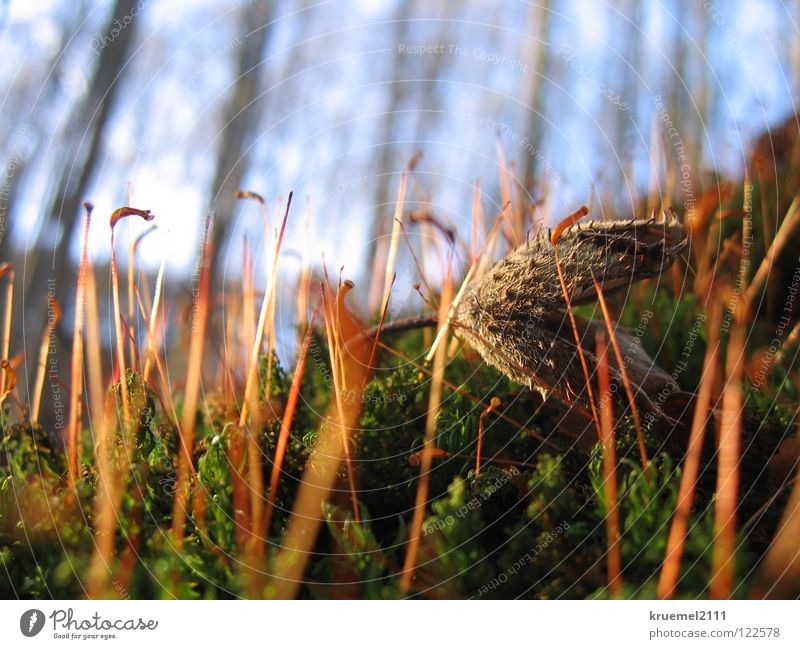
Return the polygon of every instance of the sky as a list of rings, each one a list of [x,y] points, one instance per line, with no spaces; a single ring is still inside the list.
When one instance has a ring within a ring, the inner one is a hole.
[[[526,56],[536,42],[529,17],[536,3],[418,2],[405,11],[391,0],[279,3],[263,63],[252,74],[265,75],[267,91],[260,101],[261,121],[252,143],[252,161],[244,187],[265,195],[276,212],[293,189],[299,208],[286,236],[286,268],[296,267],[303,251],[357,274],[363,272],[375,217],[391,221],[392,205],[374,205],[383,188],[394,197],[404,165],[418,149],[424,154],[412,181],[411,204],[428,199],[437,216],[461,233],[470,232],[472,184],[480,180],[486,214],[499,210],[497,130],[509,161],[521,161],[531,153],[524,144],[536,119],[544,125],[544,142],[536,154],[554,190],[553,217],[574,211],[596,187],[602,198],[630,164],[631,186],[619,187],[623,195],[646,188],[651,166],[651,129],[658,119],[658,97],[666,98],[675,81],[692,106],[715,97],[715,109],[698,131],[690,113],[681,123],[680,136],[692,144],[701,140],[703,168],[734,177],[741,173],[744,150],[758,134],[790,115],[798,89],[790,68],[797,46],[797,9],[776,0],[643,3],[637,26],[617,10],[620,3],[551,1],[552,25],[546,44],[551,66],[544,80],[544,114],[534,117],[519,93],[539,72]],[[140,246],[140,261],[153,270],[165,255],[174,277],[190,273],[197,256],[201,217],[213,205],[208,187],[221,137],[222,110],[235,82],[236,53],[246,35],[239,32],[240,3],[211,0],[191,2],[143,1],[137,45],[103,150],[103,162],[88,191],[98,213],[109,213],[125,202],[154,211],[159,227]],[[6,157],[40,146],[20,204],[14,206],[16,245],[32,247],[47,215],[42,213],[59,163],[59,144],[77,99],[87,87],[95,60],[90,43],[107,21],[111,2],[10,1],[0,34],[4,56],[0,62],[2,134]],[[259,251],[260,215],[245,205],[233,217],[237,226],[228,252],[226,272],[236,275],[246,232]],[[99,260],[108,255],[108,229],[98,218],[92,230],[92,252]],[[676,34],[690,63],[683,78],[676,78]],[[441,46],[439,54],[405,54],[401,45]],[[314,216],[310,233],[302,227],[302,211],[308,199]],[[21,127],[39,121],[45,114],[49,128],[34,133]],[[54,61],[65,29],[70,45],[55,66]],[[628,130],[622,151],[613,130],[621,123]],[[635,85],[624,88],[625,70],[634,71]],[[641,31],[641,50],[634,56],[632,38]],[[710,26],[706,41],[697,29],[702,20]],[[398,21],[406,22],[403,42],[398,41]],[[387,133],[387,110],[397,110]],[[134,234],[145,225],[132,224]]]

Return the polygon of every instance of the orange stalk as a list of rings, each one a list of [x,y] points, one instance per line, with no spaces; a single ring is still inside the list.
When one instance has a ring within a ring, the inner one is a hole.
[[[376,357],[377,349],[385,319],[388,309],[389,303],[388,301],[383,304],[380,318],[376,329],[375,336],[370,355],[368,365],[368,372],[373,372],[375,368],[373,366]],[[397,275],[393,275],[391,287],[393,286]],[[365,378],[369,377],[368,373]]]
[[[313,329],[319,310],[319,305],[315,310],[307,327],[299,352],[296,366],[279,432],[270,478],[266,508],[260,533],[263,538],[268,537],[275,505],[275,501],[288,445],[288,441],[294,416],[299,399],[308,353],[313,335]]]
[[[482,208],[480,198],[480,183],[477,179],[474,184],[473,193],[472,213],[473,221],[472,225],[471,254],[471,259],[474,263],[478,256],[479,245],[478,245],[480,233],[483,229],[482,216]]]
[[[564,231],[579,221],[589,213],[587,206],[583,206],[557,224],[551,234],[551,242],[555,247],[557,244]]]
[[[584,376],[592,416],[599,436],[601,432],[601,426],[592,387],[587,363],[581,343],[581,338],[579,334],[575,317],[571,305],[571,297],[566,285],[561,266],[558,250],[558,243],[564,231],[588,214],[588,208],[582,206],[581,208],[560,222],[553,231],[551,235],[555,264],[565,302],[566,308],[573,332],[577,350]]]
[[[616,461],[612,398],[610,388],[610,379],[607,354],[607,343],[603,334],[598,334],[596,339],[598,363],[598,381],[600,393],[600,405],[601,441],[603,452],[604,480],[604,494],[607,514],[606,519],[607,543],[608,547],[607,562],[609,595],[614,599],[622,595],[622,567],[620,542],[621,538],[618,504],[618,493],[616,469]]]
[[[475,478],[479,477],[481,466],[481,456],[483,441],[484,426],[486,417],[501,405],[501,401],[498,397],[493,397],[490,402],[490,405],[480,414],[479,421],[478,436],[476,454],[476,463]]]
[[[129,220],[128,225],[128,252],[127,267],[128,317],[127,324],[129,340],[129,349],[131,369],[134,373],[136,370],[136,364],[135,333],[134,324],[135,320],[134,301],[134,274],[135,244],[133,235],[131,222]]]
[[[472,260],[471,264],[463,280],[458,292],[450,305],[446,318],[439,318],[440,327],[425,359],[426,363],[432,360],[440,343],[446,336],[453,322],[454,317],[461,300],[473,276],[477,279],[488,266],[490,258],[490,251],[498,231],[498,227],[505,215],[505,211],[510,203],[506,203],[494,223],[492,229],[484,242],[481,256]]]
[[[662,195],[660,191],[659,173],[660,169],[664,164],[665,153],[663,149],[663,141],[659,136],[660,130],[656,115],[652,117],[651,127],[649,153],[650,161],[650,171],[648,180],[647,203],[646,213],[652,213],[657,207]]]
[[[109,470],[108,450],[109,444],[106,437],[107,429],[105,421],[103,380],[101,339],[96,290],[96,282],[93,266],[89,260],[86,267],[85,306],[85,343],[87,351],[87,363],[88,393],[91,412],[92,429],[95,437],[95,457],[100,474],[108,480],[110,475]]]
[[[4,403],[6,398],[11,395],[21,417],[25,416],[15,392],[17,383],[17,375],[16,370],[24,358],[24,352],[22,352],[9,361],[5,359],[0,360],[0,368],[4,377],[6,377],[6,387],[0,397],[0,406]]]
[[[160,383],[161,395],[161,400],[165,413],[171,416],[171,420],[178,429],[180,425],[172,396],[172,391],[169,387],[165,371],[157,349],[157,340],[156,336],[157,328],[157,316],[148,327],[147,333],[148,339],[148,344],[152,353],[148,361],[152,360],[158,371]],[[145,307],[137,289],[137,301],[139,308],[140,315],[144,321],[147,317]],[[148,377],[144,376],[143,383],[148,384]],[[151,335],[151,328],[154,330]]]
[[[334,384],[334,392],[342,439],[342,446],[355,522],[361,523],[349,444],[349,431],[345,419],[345,409],[343,400],[344,392],[344,386],[348,384],[345,364],[342,360],[344,349],[344,342],[337,338],[336,333],[340,319],[340,307],[344,296],[353,285],[349,282],[344,283],[344,291],[340,288],[336,297],[336,309],[335,313],[328,297],[329,288],[326,281],[322,287],[322,305],[332,373]],[[363,374],[363,380],[367,381],[369,368]]]
[[[611,319],[610,315],[601,286],[592,273],[592,277],[601,309],[610,338],[615,356],[623,381],[624,388],[630,405],[636,433],[640,454],[640,458],[643,470],[646,472],[648,467],[648,460],[644,437],[642,433],[638,409],[635,402],[635,398],[620,348],[616,337],[614,324]]]
[[[774,356],[773,360],[769,366],[770,368],[780,366],[783,362],[788,350],[792,348],[800,339],[800,320],[794,326]]]
[[[718,462],[714,529],[715,537],[709,597],[713,599],[727,599],[733,594],[736,541],[736,512],[738,504],[740,447],[743,404],[743,391],[742,380],[744,376],[746,327],[742,318],[745,309],[741,306],[736,311],[726,354],[725,373],[725,383],[723,391],[721,424],[718,439]]]
[[[231,467],[234,490],[235,508],[242,519],[237,526],[237,538],[241,549],[246,543],[255,560],[259,560],[264,546],[257,535],[249,532],[261,529],[263,506],[263,481],[260,449],[253,432],[261,429],[261,420],[257,396],[254,394],[249,405],[251,413],[251,428],[236,427],[231,436]],[[255,338],[255,305],[254,274],[248,242],[245,237],[242,273],[242,308],[244,320],[243,332],[246,350],[252,348]],[[244,469],[242,457],[243,453],[242,442],[246,443],[246,460],[249,484],[241,479],[240,472]],[[250,590],[254,592],[253,573],[248,571],[250,578]],[[249,494],[249,502],[242,502]]]
[[[383,273],[385,269],[389,245],[387,237],[383,233],[383,227],[377,237],[375,243],[375,250],[371,266],[370,275],[370,283],[368,299],[368,314],[380,308],[381,302],[380,302],[383,285]],[[422,239],[423,255],[425,250],[425,238]],[[422,224],[423,229],[427,226],[426,222]]]
[[[400,222],[400,228],[416,269],[420,277],[421,282],[425,285],[426,290],[428,293],[429,299],[435,300],[434,296],[434,292],[428,282],[423,268],[414,250],[404,225]]]
[[[798,472],[794,479],[794,485],[774,537],[763,561],[757,583],[751,595],[754,598],[795,599],[800,595],[800,550],[797,545],[800,537],[800,466]]]
[[[136,309],[140,303],[149,305],[148,308],[152,308],[153,300],[147,275],[142,269],[139,269],[137,276],[137,281],[134,285],[134,302]],[[145,346],[141,349],[135,345],[138,359],[138,364],[141,368],[142,375],[146,362],[148,351],[146,343],[148,330],[149,320],[147,317],[147,309],[143,310],[139,310],[138,317],[142,317],[145,329]]]
[[[502,141],[498,133],[496,140],[496,147],[498,162],[499,184],[501,201],[503,205],[512,205],[512,215],[514,212],[512,202],[509,177],[505,153]],[[513,221],[506,221],[506,238],[508,243],[513,247],[522,239],[522,235],[517,233]]]
[[[482,463],[486,463],[497,464],[503,466],[509,466],[522,467],[532,469],[536,469],[538,465],[524,462],[494,457],[483,456],[479,456]],[[432,459],[447,457],[454,457],[468,459],[474,458],[470,455],[459,453],[449,452],[439,448],[435,447],[431,450]],[[425,450],[413,454],[407,459],[412,466],[419,466]]]
[[[245,347],[245,357],[248,350],[252,349],[255,338],[256,314],[256,302],[254,286],[254,270],[251,258],[249,244],[245,238],[244,247],[244,251],[242,263],[242,310],[244,322],[242,329]]]
[[[479,256],[480,260],[475,275],[476,280],[482,276],[484,272],[488,269],[492,262],[492,252],[494,247],[497,234],[501,223],[508,222],[508,218],[505,211],[510,207],[510,203],[505,203],[495,220],[489,233],[483,242]]]
[[[70,486],[74,486],[78,473],[78,466],[80,451],[80,409],[82,386],[83,345],[82,334],[84,311],[84,298],[86,275],[86,270],[88,262],[88,233],[93,206],[89,203],[84,203],[85,214],[82,244],[82,252],[76,290],[71,369],[69,420],[67,438],[67,463]]]
[[[769,275],[778,257],[788,242],[800,219],[800,194],[793,200],[770,246],[744,295],[745,304],[750,305],[763,284]]]
[[[308,319],[309,286],[310,278],[309,244],[311,236],[311,227],[312,211],[310,198],[307,198],[306,207],[306,213],[304,223],[304,243],[302,247],[302,253],[301,270],[298,289],[297,314],[298,323],[302,329],[307,325]]]
[[[272,372],[274,360],[274,352],[276,345],[276,332],[275,328],[276,306],[276,301],[275,288],[277,284],[277,259],[271,270],[270,286],[272,287],[269,296],[269,326],[267,340],[267,367],[265,393],[266,399],[269,400],[271,396],[272,384]]]
[[[0,278],[4,275],[8,275],[8,283],[6,289],[6,299],[4,312],[3,325],[2,355],[0,358],[9,360],[12,321],[15,271],[12,265],[8,263],[4,263],[0,268]],[[5,393],[5,374],[0,379],[0,393]]]
[[[275,247],[273,261],[273,272],[269,277],[269,283],[261,308],[250,358],[243,402],[239,422],[239,427],[244,427],[246,423],[250,404],[255,395],[257,380],[257,368],[266,322],[270,312],[270,307],[275,286],[273,281],[278,261],[292,200],[293,194],[290,192],[280,232]]]
[[[744,255],[740,261],[738,282],[743,298],[733,309],[733,321],[726,353],[721,422],[717,438],[718,456],[714,529],[715,535],[709,593],[710,599],[727,599],[733,595],[735,573],[736,531],[736,515],[739,502],[739,470],[742,420],[744,404],[743,383],[747,358],[745,345],[748,334],[746,324],[752,305],[751,300],[759,288],[759,284],[770,270],[773,262],[794,225],[800,210],[800,196],[797,196],[751,284],[747,286],[748,261]],[[746,217],[743,221],[742,242],[748,241],[751,236],[752,219]],[[745,213],[750,213],[749,197],[746,193],[744,207]]]
[[[95,547],[89,567],[88,594],[90,599],[100,599],[108,597],[108,582],[111,574],[114,557],[116,537],[116,529],[119,513],[115,507],[121,490],[116,483],[118,482],[110,462],[105,466],[99,466],[100,473],[95,493]],[[109,394],[105,402],[105,407],[99,415],[94,416],[99,418],[101,430],[99,437],[104,440],[111,440],[116,434],[115,398]],[[100,456],[108,456],[107,451],[100,450]]]
[[[148,326],[148,352],[143,373],[143,381],[148,384],[150,374],[152,369],[152,359],[157,357],[157,351],[155,345],[155,337],[158,319],[158,315],[163,292],[163,285],[165,269],[166,255],[162,256],[162,258],[156,282],[154,296]]]
[[[571,298],[567,289],[560,263],[557,247],[554,246],[555,263],[561,287],[565,300],[565,304],[572,328],[578,354],[584,376],[592,416],[599,436],[601,428],[593,391],[591,384],[588,366],[581,343],[581,338],[577,326],[576,320],[571,305]]]
[[[185,386],[183,410],[180,431],[180,449],[178,455],[176,486],[173,502],[172,536],[174,545],[177,551],[181,551],[183,547],[185,522],[187,515],[187,503],[190,477],[195,473],[192,460],[199,395],[202,371],[202,364],[209,304],[211,244],[209,239],[211,222],[210,215],[206,220],[203,235],[203,243],[200,262],[199,290],[197,296],[197,303],[193,305],[193,314],[189,353]]]
[[[49,297],[48,302],[48,318],[40,347],[37,371],[30,417],[32,423],[38,422],[42,394],[45,378],[47,371],[47,361],[50,345],[50,339],[61,317],[62,313],[60,306],[54,297]]]
[[[523,188],[519,178],[519,171],[516,162],[512,162],[510,165],[512,213],[516,229],[516,233],[517,241],[521,242],[524,240],[526,229],[526,212],[522,198]]]
[[[128,463],[124,459],[117,468],[113,465],[111,452],[117,429],[116,400],[112,394],[104,394],[103,383],[101,339],[95,277],[92,264],[87,258],[85,268],[85,297],[84,301],[85,315],[85,345],[87,352],[88,393],[91,412],[91,428],[94,438],[94,452],[98,473],[98,479],[95,493],[94,508],[96,524],[95,547],[89,569],[88,591],[90,598],[103,598],[108,596],[108,582],[112,573],[119,516],[118,508],[127,480]]]
[[[710,408],[712,393],[717,379],[719,352],[719,327],[722,313],[721,300],[716,300],[714,304],[708,328],[708,341],[690,433],[687,451],[683,467],[680,485],[671,526],[664,560],[658,583],[657,596],[662,599],[672,599],[675,595],[686,538],[689,519],[693,503],[706,428],[711,414]]]
[[[344,454],[343,444],[348,430],[358,429],[361,415],[363,390],[371,341],[361,333],[361,324],[344,308],[340,308],[342,322],[338,323],[347,344],[342,351],[341,362],[347,364],[347,383],[342,387],[351,398],[329,405],[327,413],[319,429],[316,441],[304,473],[281,546],[273,563],[273,575],[264,594],[270,598],[287,599],[295,596],[300,586],[322,522],[323,508],[337,479]]]
[[[430,474],[432,466],[437,417],[441,405],[446,356],[446,331],[445,338],[436,350],[435,354],[423,444],[423,451],[420,463],[420,475],[406,553],[399,586],[403,592],[408,591],[411,587],[415,570],[430,487]],[[452,260],[447,269],[441,297],[439,316],[443,323],[450,310],[450,302],[452,291]]]
[[[261,422],[255,419],[251,424],[250,428],[240,429],[245,437],[247,471],[248,471],[246,486],[249,494],[249,511],[250,515],[248,525],[249,538],[247,551],[252,554],[254,560],[260,562],[263,556],[263,537],[256,532],[263,528],[264,494],[264,486],[262,460],[262,454],[258,444],[257,435],[261,428]]]
[[[384,283],[383,294],[381,304],[385,304],[389,298],[389,294],[391,289],[392,278],[394,274],[399,243],[400,229],[403,219],[403,210],[406,190],[407,172],[403,172],[401,176],[395,208],[393,226],[388,250],[386,266],[384,274]]]
[[[249,459],[246,455],[245,448],[245,429],[234,425],[230,425],[225,428],[228,441],[228,446],[230,470],[230,476],[232,491],[232,503],[234,515],[234,530],[237,546],[240,552],[245,554],[251,542],[251,501],[249,497],[249,487],[243,476]]]
[[[127,374],[124,344],[126,336],[123,332],[123,322],[121,308],[118,271],[115,246],[115,225],[123,218],[134,215],[139,216],[147,221],[151,221],[155,216],[148,210],[142,210],[130,207],[122,207],[114,211],[110,217],[111,241],[111,275],[115,333],[116,339],[116,353],[122,399],[123,414],[126,433],[131,421],[131,415],[127,381]]]
[[[122,436],[125,455],[115,463],[110,450],[116,437],[117,406],[115,397],[109,393],[101,423],[97,425],[97,415],[93,415],[97,440],[96,452],[100,469],[95,499],[95,516],[96,524],[95,547],[90,566],[89,592],[91,597],[107,597],[109,577],[113,574],[112,565],[114,561],[117,532],[124,494],[129,482],[130,461],[134,444],[133,435],[128,431]],[[132,395],[132,421],[139,421],[147,402],[140,391]],[[92,299],[86,302],[94,302],[94,275],[90,271],[87,276],[87,288],[91,287]],[[96,309],[87,305],[87,321],[95,320]],[[98,344],[89,344],[90,358],[99,358],[100,350],[92,351]],[[93,380],[90,388],[93,395],[96,391],[94,385],[100,382]],[[87,337],[94,329],[94,325],[87,325]],[[126,570],[124,559],[121,572]],[[98,397],[93,396],[92,400],[96,402]],[[138,514],[133,513],[134,520]]]
[[[439,345],[444,343],[444,341],[450,328],[457,309],[473,275],[477,265],[477,260],[471,264],[458,292],[450,305],[445,318],[440,317],[439,322],[442,323],[439,330],[429,351],[425,358],[426,362],[430,362],[434,356]]]
[[[252,191],[236,191],[236,198],[245,200],[249,199],[254,200],[259,204],[262,218],[262,224],[264,243],[265,263],[269,256],[269,236],[268,215],[265,200],[260,194]],[[269,324],[268,329],[267,344],[268,366],[269,367],[268,376],[270,376],[272,363],[271,356],[274,340],[274,303],[270,302],[267,316]],[[277,274],[277,255],[276,254],[271,274]],[[267,397],[269,397],[269,382],[267,388]],[[291,203],[291,194],[289,198],[289,203]]]

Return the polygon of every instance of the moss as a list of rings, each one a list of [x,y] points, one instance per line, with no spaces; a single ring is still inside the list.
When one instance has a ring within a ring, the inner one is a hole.
[[[574,449],[559,454],[544,448],[537,434],[553,426],[535,399],[486,367],[477,368],[461,354],[448,373],[468,391],[498,396],[513,421],[525,420],[525,429],[492,413],[485,420],[482,472],[476,478],[474,461],[481,407],[461,392],[448,391],[436,424],[435,446],[451,455],[434,459],[428,516],[424,523],[417,569],[410,593],[401,592],[399,579],[420,470],[409,460],[421,450],[427,409],[428,377],[407,363],[379,373],[365,388],[360,432],[351,440],[363,522],[357,525],[345,508],[327,505],[325,533],[319,537],[309,569],[312,582],[303,591],[304,596],[386,598],[402,596],[496,598],[605,597],[605,507],[599,451],[587,456]],[[206,498],[203,525],[191,515],[182,553],[175,555],[170,540],[178,445],[178,430],[158,409],[152,394],[128,375],[132,397],[141,404],[127,489],[119,515],[118,555],[123,556],[129,544],[138,543],[139,556],[125,589],[130,597],[165,597],[175,593],[184,598],[226,598],[242,593],[244,582],[235,557],[239,556],[232,487],[228,426],[239,416],[223,402],[199,415],[196,459],[197,485]],[[79,481],[77,502],[64,487],[64,452],[37,426],[14,425],[4,428],[0,484],[0,553],[5,581],[0,589],[5,596],[78,597],[90,559],[92,495],[95,482],[91,474]],[[641,471],[633,425],[627,418],[618,426],[618,474],[625,594],[632,597],[652,597],[664,552],[680,476],[680,459],[659,451],[658,439],[647,437],[652,461],[646,477]],[[793,415],[783,404],[796,397],[794,385],[778,372],[770,376],[777,400],[751,389],[743,432],[742,517],[758,511],[769,483],[759,459],[774,454]],[[302,384],[311,398],[300,400],[292,429],[270,537],[279,543],[309,455],[320,413],[314,394],[327,391],[324,362],[312,362]],[[706,460],[690,522],[679,591],[682,598],[706,595],[713,534],[713,431],[709,431]],[[737,573],[746,577],[770,538],[781,507],[768,508],[742,539]],[[263,458],[263,479],[268,481],[280,426],[279,417],[267,417],[258,438]],[[271,394],[279,401],[287,396],[292,377],[274,359]],[[399,347],[417,345],[418,331],[399,339]],[[690,321],[697,309],[689,302],[677,310]],[[660,353],[672,355],[681,344],[673,339]]]

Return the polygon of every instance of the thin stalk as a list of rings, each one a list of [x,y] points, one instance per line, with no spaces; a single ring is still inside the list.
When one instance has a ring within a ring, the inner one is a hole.
[[[715,300],[708,328],[708,340],[699,387],[690,433],[687,451],[683,466],[680,485],[671,526],[664,560],[658,582],[657,595],[660,599],[672,599],[675,595],[681,564],[700,466],[703,444],[706,430],[711,413],[710,409],[712,393],[717,379],[719,356],[719,327],[722,311],[721,300]]]
[[[577,350],[584,376],[592,416],[599,436],[601,435],[601,423],[598,414],[587,363],[581,343],[581,338],[579,334],[575,317],[571,305],[571,297],[566,285],[560,262],[558,250],[558,241],[564,230],[588,213],[588,209],[584,206],[561,222],[554,230],[551,237],[553,248],[555,264],[565,302],[566,308],[573,332]]]
[[[383,306],[378,324],[375,331],[374,340],[370,354],[368,366],[368,371],[370,372],[374,371],[373,362],[374,364],[378,345],[383,328],[386,315],[388,310],[389,303],[387,300],[383,305]],[[393,275],[391,287],[393,286],[397,275]]]
[[[76,292],[71,367],[70,399],[68,433],[67,438],[67,459],[69,482],[74,487],[78,474],[78,467],[80,451],[80,408],[82,387],[83,343],[82,335],[84,312],[84,299],[86,272],[88,261],[88,233],[93,206],[88,203],[84,203],[85,213],[81,260],[79,268]]]
[[[304,242],[302,248],[301,270],[299,279],[297,309],[297,313],[298,323],[301,329],[306,327],[308,320],[309,287],[310,275],[309,245],[311,233],[311,228],[312,210],[310,196],[306,203],[306,212],[304,222]]]
[[[520,461],[511,460],[490,456],[479,456],[481,463],[485,463],[496,464],[506,466],[522,467],[530,469],[536,469],[537,465]],[[434,459],[442,457],[453,457],[471,460],[475,459],[471,455],[459,453],[449,452],[439,448],[434,447],[431,452]],[[419,466],[424,451],[420,451],[408,457],[409,463],[413,466]]]
[[[410,253],[416,269],[421,281],[424,285],[430,299],[435,300],[434,293],[426,278],[424,269],[421,264],[414,250],[404,224],[400,223],[401,231],[404,237],[405,242]]]
[[[392,278],[394,274],[398,249],[400,230],[400,226],[403,220],[403,210],[405,198],[407,176],[407,172],[404,171],[401,176],[395,208],[393,224],[384,275],[384,286],[381,304],[386,303],[391,289]]]
[[[709,597],[713,599],[727,599],[733,594],[736,540],[736,513],[739,503],[739,470],[743,398],[742,380],[744,376],[746,327],[742,317],[745,309],[741,308],[736,311],[726,354],[725,373],[725,383],[722,400],[722,418],[718,440],[718,461],[714,529],[715,536]]]
[[[371,341],[363,335],[361,324],[352,317],[345,308],[340,311],[345,321],[338,324],[347,334],[345,338],[348,344],[341,360],[350,366],[346,374],[350,382],[343,386],[350,398],[343,402],[331,403],[322,422],[300,485],[280,548],[271,565],[272,576],[264,593],[267,598],[289,599],[295,597],[300,586],[315,544],[324,515],[324,506],[339,475],[339,471],[344,454],[342,446],[347,431],[357,429],[361,418],[363,399],[364,374],[368,372],[367,364]]]
[[[184,401],[180,432],[180,450],[178,454],[178,461],[175,492],[173,500],[172,540],[177,551],[181,551],[183,547],[185,522],[187,515],[187,506],[190,478],[194,471],[192,459],[200,386],[202,378],[202,364],[209,303],[211,244],[209,238],[210,234],[211,220],[210,215],[206,220],[203,235],[203,243],[200,261],[199,289],[193,309],[192,329],[184,394]]]
[[[800,219],[800,194],[793,200],[775,236],[756,273],[753,277],[744,295],[744,302],[750,306],[772,270],[777,259],[788,242]]]
[[[446,339],[436,348],[423,443],[423,452],[420,464],[420,475],[406,553],[400,580],[400,587],[403,592],[408,591],[411,587],[415,570],[430,487],[430,475],[432,466],[434,442],[436,430],[436,420],[441,406],[446,356]],[[452,293],[452,262],[447,268],[440,304],[440,321],[444,321],[450,310],[450,297]]]
[[[0,270],[0,276],[4,275],[8,275],[8,283],[6,289],[6,296],[3,323],[2,359],[9,360],[12,321],[15,273],[13,266],[5,263]],[[0,393],[5,393],[5,374],[0,379]]]
[[[157,351],[155,345],[155,335],[157,326],[159,310],[163,293],[163,285],[165,269],[166,255],[164,254],[161,261],[157,277],[153,301],[148,324],[148,352],[143,373],[143,379],[146,385],[148,383],[152,367],[152,359],[157,356]]]
[[[610,315],[601,286],[592,273],[592,277],[601,309],[610,338],[615,356],[623,381],[624,388],[630,405],[640,454],[640,458],[643,470],[646,474],[648,466],[648,460],[644,437],[642,433],[638,409],[635,402],[635,398],[624,360],[616,337],[614,324],[611,319]]]
[[[127,282],[128,314],[127,326],[129,330],[129,349],[131,368],[132,372],[136,372],[136,353],[135,344],[136,338],[134,324],[135,320],[134,299],[134,278],[135,244],[132,223],[128,221],[128,239]]]
[[[329,289],[327,283],[324,283],[322,289],[322,304],[331,365],[331,371],[334,383],[334,392],[342,439],[342,446],[355,522],[361,523],[349,444],[349,430],[346,424],[343,400],[344,387],[347,383],[347,376],[344,370],[342,359],[343,343],[338,343],[334,333],[339,327],[340,319],[338,310],[343,294],[340,289],[336,298],[337,313],[333,311],[328,294]],[[349,289],[351,285],[345,283],[345,291]],[[364,380],[369,375],[366,370]]]
[[[510,184],[505,153],[502,141],[498,133],[496,140],[496,149],[498,161],[499,185],[501,202],[505,205],[512,205],[512,215],[514,211],[511,198]],[[510,246],[514,247],[518,241],[521,241],[522,237],[517,235],[516,230],[512,221],[507,221],[505,236]]]
[[[475,478],[479,477],[480,473],[481,465],[484,428],[486,417],[499,407],[501,406],[501,400],[496,397],[492,397],[489,405],[481,414],[479,418],[479,423],[477,444],[476,453],[476,459]]]
[[[298,356],[297,362],[279,432],[270,478],[266,507],[260,532],[263,539],[268,536],[271,524],[279,484],[294,416],[299,399],[308,353],[313,336],[313,330],[319,311],[319,306],[317,306],[306,329]]]
[[[256,390],[258,360],[267,320],[270,311],[271,297],[275,288],[272,280],[274,273],[269,276],[270,280],[264,300],[260,311],[259,318],[249,364],[244,397],[239,422],[239,427],[244,427],[247,421],[248,409]],[[290,192],[280,232],[275,247],[273,261],[273,269],[277,267],[280,252],[293,196]]]
[[[121,391],[125,434],[128,434],[131,421],[131,408],[127,383],[127,374],[124,343],[126,336],[123,332],[123,323],[120,297],[118,268],[116,256],[115,235],[115,225],[123,218],[131,216],[139,216],[147,221],[151,221],[155,216],[148,210],[142,210],[130,207],[121,207],[112,213],[109,222],[110,228],[112,296],[113,300],[115,335],[116,339],[116,357]],[[133,290],[131,285],[131,295]]]
[[[601,441],[603,453],[604,479],[604,496],[607,514],[606,518],[608,587],[611,598],[619,598],[622,593],[621,531],[619,518],[615,442],[612,398],[610,388],[610,377],[607,354],[607,343],[603,334],[599,332],[597,336],[598,378],[600,397],[599,403],[601,430]]]
[[[131,416],[127,380],[127,374],[124,345],[125,337],[123,330],[119,289],[119,282],[115,249],[115,236],[112,228],[111,239],[111,275],[115,333],[116,339],[116,358],[121,390],[124,429],[128,430],[131,420]]]
[[[479,257],[479,239],[480,233],[483,229],[482,216],[483,212],[480,199],[480,182],[476,179],[473,189],[472,216],[472,230],[471,245],[470,249],[471,253],[471,259],[473,262]]]
[[[50,340],[62,314],[60,306],[54,297],[48,298],[48,318],[40,347],[34,391],[33,400],[31,407],[30,419],[32,423],[38,422],[41,401],[45,378],[47,371],[47,361],[50,345]]]

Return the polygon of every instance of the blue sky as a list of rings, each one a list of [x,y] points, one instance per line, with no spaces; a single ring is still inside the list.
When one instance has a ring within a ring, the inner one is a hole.
[[[382,183],[393,197],[404,162],[419,148],[424,152],[410,198],[429,197],[436,214],[459,231],[469,232],[472,183],[480,178],[487,214],[498,209],[496,131],[502,125],[506,157],[519,161],[527,154],[521,143],[534,120],[519,93],[537,72],[525,57],[535,40],[529,18],[536,4],[508,1],[499,8],[475,0],[462,3],[410,3],[404,13],[390,0],[363,0],[351,2],[281,3],[263,65],[253,73],[265,76],[268,90],[262,98],[262,123],[252,143],[253,160],[245,185],[265,195],[276,208],[293,189],[301,208],[308,196],[314,207],[314,224],[308,238],[301,227],[301,210],[287,236],[287,270],[305,246],[316,259],[323,251],[331,265],[361,272],[374,218],[391,219],[391,207],[374,206]],[[552,27],[546,45],[552,63],[545,81],[544,142],[539,154],[551,181],[560,183],[554,194],[553,215],[565,215],[586,200],[594,184],[603,196],[629,163],[636,188],[611,188],[639,192],[649,178],[651,129],[656,115],[654,96],[667,96],[676,81],[689,106],[714,96],[715,110],[697,132],[691,111],[681,123],[681,136],[691,144],[703,139],[703,167],[731,177],[741,173],[743,150],[758,133],[790,114],[798,91],[790,67],[797,56],[797,15],[779,1],[646,3],[636,27],[617,11],[619,3],[552,1]],[[141,261],[155,268],[166,251],[172,273],[189,273],[195,257],[201,220],[210,203],[208,186],[219,141],[222,109],[234,82],[235,57],[240,41],[237,2],[144,2],[136,50],[104,149],[103,162],[89,193],[100,215],[128,201],[157,213],[159,228],[141,247]],[[11,2],[2,34],[3,135],[11,143],[17,127],[48,115],[50,129],[35,136],[46,140],[35,163],[42,173],[29,179],[22,204],[15,206],[17,244],[31,246],[39,231],[50,180],[58,163],[58,144],[75,101],[87,86],[94,60],[88,44],[107,19],[110,2],[85,3],[86,15],[76,15],[72,1]],[[231,217],[238,221],[227,272],[236,273],[243,233],[258,237],[259,216],[246,207]],[[66,19],[73,41],[58,69],[59,79],[47,103],[41,95]],[[444,53],[402,59],[396,18],[408,22],[405,44],[442,45]],[[91,233],[95,255],[101,259],[108,251],[108,230],[99,218]],[[675,76],[676,34],[689,61],[684,78]],[[391,134],[384,130],[393,90],[402,96]],[[624,71],[630,69],[637,79],[633,97],[621,87]],[[634,108],[621,114],[604,93],[628,99]],[[629,129],[624,149],[615,141],[614,128],[621,122]],[[641,32],[641,51],[633,58],[631,36]],[[390,167],[379,170],[376,162],[388,148]],[[709,38],[702,40],[697,25],[706,20]],[[20,146],[33,147],[33,136],[27,134]]]

